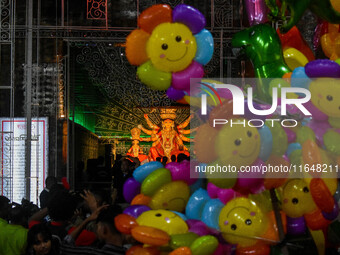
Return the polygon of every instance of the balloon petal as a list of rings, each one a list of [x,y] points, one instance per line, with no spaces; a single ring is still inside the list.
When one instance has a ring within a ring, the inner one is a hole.
[[[151,34],[154,28],[160,24],[163,23],[172,21],[172,10],[170,6],[165,4],[157,4],[159,5],[154,5],[148,8],[141,13],[138,18],[138,27],[139,27],[148,33]]]
[[[140,183],[133,178],[131,177],[126,180],[123,187],[123,195],[125,200],[129,203],[131,202],[136,195],[140,193]]]
[[[163,164],[157,161],[153,161],[142,165],[135,169],[133,173],[133,177],[139,182],[142,183],[147,176],[151,173],[157,169],[162,168],[163,168]]]
[[[273,141],[273,137],[271,132],[269,128],[265,125],[259,129],[258,130],[258,131],[260,135],[260,141],[261,141],[259,158],[263,161],[267,161],[270,156],[272,151]]]
[[[197,34],[198,33],[204,28],[206,24],[206,20],[204,16],[201,12],[194,8],[190,6],[184,4],[180,4],[175,7],[173,11],[173,22],[179,22],[184,24],[189,27],[193,34]]]
[[[304,54],[298,50],[294,48],[288,48],[283,51],[284,59],[289,68],[293,70],[294,69],[298,67],[302,67],[305,66],[308,62],[308,60]]]
[[[219,228],[218,222],[219,218],[219,215],[221,210],[224,206],[224,204],[218,199],[212,199],[206,203],[203,209],[202,216],[202,220],[207,226],[218,230]]]
[[[206,65],[211,59],[213,55],[214,47],[214,42],[213,38],[211,34],[208,30],[204,29],[202,31],[195,35],[196,42],[197,44],[197,48],[196,55],[194,59],[199,63],[203,65]]]
[[[125,234],[131,234],[131,230],[138,225],[134,217],[131,216],[126,214],[120,214],[116,216],[114,220],[117,230]]]
[[[131,230],[131,233],[133,237],[133,238],[142,243],[154,246],[160,246],[168,244],[170,237],[167,233],[159,229],[153,228],[154,227],[142,226],[138,226]]]
[[[145,63],[138,67],[137,72],[138,76],[141,81],[142,82],[152,89],[157,90],[165,90],[169,88],[171,84],[171,73],[161,71],[153,67],[151,61],[149,61]]]
[[[134,218],[136,218],[143,213],[150,210],[150,207],[143,205],[132,205],[128,207],[123,211],[124,214],[132,216]]]
[[[340,65],[337,63],[333,61],[326,59],[319,59],[308,63],[305,67],[305,71],[308,77],[313,78],[327,77],[332,78],[340,78]]]
[[[201,64],[200,64],[195,61],[193,61],[185,70],[178,72],[173,73],[172,76],[172,87],[179,90],[189,90],[190,88],[190,78],[202,78],[204,74],[204,70]]]
[[[163,186],[164,185],[171,182],[172,181],[171,174],[169,170],[164,168],[159,168],[148,175],[144,180],[141,186],[141,191],[144,195],[151,196],[155,194],[157,190]]]
[[[168,88],[166,93],[169,98],[169,99],[177,101],[178,100],[182,99],[185,95],[185,94],[182,90],[178,90],[172,87],[170,87]]]
[[[126,56],[130,64],[138,66],[144,63],[148,60],[148,57],[146,51],[146,45],[150,35],[144,31],[139,29],[135,29],[130,33],[126,39]]]
[[[210,199],[210,198],[207,191],[203,189],[200,189],[193,193],[188,202],[186,206],[186,210],[185,210],[187,218],[189,219],[193,219],[200,220],[201,218],[203,209],[205,205]]]
[[[131,205],[149,205],[149,204],[151,201],[151,197],[146,196],[143,194],[137,194],[139,195],[135,196],[131,202]]]

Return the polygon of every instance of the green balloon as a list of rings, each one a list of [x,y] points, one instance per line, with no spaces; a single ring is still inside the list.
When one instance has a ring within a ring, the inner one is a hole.
[[[200,237],[193,242],[190,247],[191,251],[192,251],[192,255],[209,255],[214,253],[218,246],[218,241],[214,236],[208,235],[206,236],[204,236]]]
[[[328,120],[330,125],[334,128],[340,128],[340,118],[333,117],[329,117],[329,118]]]
[[[169,88],[171,84],[171,77],[172,79],[171,73],[161,71],[153,67],[153,66],[150,60],[137,68],[137,73],[140,80],[145,84],[152,89],[157,90],[165,90]]]
[[[297,167],[301,165],[302,165],[302,150],[300,149],[301,150],[296,150],[292,152],[289,156],[290,161],[291,165],[295,165]]]
[[[232,39],[232,47],[241,49],[240,53],[242,53],[249,57],[254,67],[255,74],[257,78],[281,78],[286,73],[292,72],[286,64],[284,60],[280,40],[274,28],[267,24],[259,24],[243,30],[235,34]],[[271,97],[269,93],[269,81],[264,79],[259,79],[256,89],[256,93],[260,99],[270,103]]]
[[[340,155],[340,134],[332,130],[327,132],[326,132],[323,137],[324,144],[327,150],[337,155]]]
[[[334,61],[340,65],[340,58],[338,59],[337,59]]]
[[[205,174],[208,181],[220,188],[232,188],[235,184],[237,180],[237,175],[238,175],[237,171],[233,172],[229,171],[225,172],[221,171],[217,171],[215,170],[220,168],[217,167],[224,167],[223,163],[218,163],[220,162],[216,161],[212,163],[211,163],[207,166]],[[213,173],[210,169],[215,169]]]
[[[275,78],[277,79],[272,79],[269,84],[269,90],[268,92],[272,98],[272,96],[273,88],[277,88],[278,90],[278,94],[277,92],[278,98],[281,98],[281,92],[280,88],[287,87],[291,87],[289,83],[283,79],[279,78]]]
[[[312,129],[306,126],[304,126],[300,128],[299,129],[297,132],[297,142],[301,144],[301,145],[304,144],[305,141],[310,140],[315,141],[316,137],[315,138],[315,134]]]
[[[156,170],[147,176],[144,180],[141,186],[141,193],[142,193],[148,196],[153,196],[154,193],[160,188],[164,185],[171,182],[172,180],[171,174],[169,170],[164,168],[161,168]]]
[[[196,234],[191,232],[187,232],[189,233],[172,235],[170,240],[169,245],[172,249],[176,249],[182,247],[190,247],[190,246],[199,236]]]

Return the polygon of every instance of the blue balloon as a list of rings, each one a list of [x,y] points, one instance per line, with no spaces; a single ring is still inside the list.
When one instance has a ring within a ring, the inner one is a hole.
[[[263,162],[267,161],[270,156],[272,151],[273,137],[271,132],[269,128],[265,125],[262,126],[264,127],[259,128],[258,131],[260,135],[260,139],[261,141],[259,157]]]
[[[153,161],[142,165],[135,169],[133,173],[133,177],[140,183],[142,183],[147,176],[151,173],[157,169],[162,168],[163,168],[163,164],[158,161]]]
[[[207,191],[201,188],[199,189],[193,193],[189,199],[188,204],[187,202],[185,213],[188,219],[192,219],[201,220],[203,209],[206,203],[210,200],[210,196],[209,196]]]
[[[187,220],[187,217],[182,213],[175,211],[170,211],[176,214],[180,217],[185,221]]]
[[[302,150],[302,147],[300,143],[293,143],[289,144],[287,148],[286,155],[289,157],[292,152],[296,150]]]
[[[306,75],[305,68],[303,67],[298,67],[294,69],[291,76],[291,87],[297,87],[302,88],[309,89],[309,85],[311,81],[311,79]]]
[[[197,62],[203,65],[206,65],[211,59],[213,55],[214,47],[214,42],[213,38],[211,34],[208,30],[204,29],[195,35],[196,42],[197,44],[197,48],[196,55],[194,59]]]
[[[206,203],[203,210],[202,215],[202,221],[208,226],[215,229],[219,230],[219,223],[218,225],[220,211],[221,211],[224,206],[224,204],[218,199],[212,199]]]

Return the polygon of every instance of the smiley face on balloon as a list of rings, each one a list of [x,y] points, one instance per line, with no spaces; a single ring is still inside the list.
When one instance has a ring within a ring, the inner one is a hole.
[[[287,214],[287,216],[295,218],[300,217],[307,213],[311,212],[316,209],[316,206],[311,195],[308,185],[304,180],[298,179],[293,179],[288,181],[283,188],[282,201],[283,201],[282,206],[283,211]]]
[[[247,198],[241,197],[228,202],[226,206],[221,210],[219,217],[219,226],[223,236],[225,240],[233,244],[238,244],[241,246],[252,246],[257,242],[257,238],[261,236],[265,232],[268,223],[265,216],[255,202],[252,201]]]
[[[260,137],[259,133],[255,127],[244,125],[241,123],[247,123],[246,119],[231,119],[228,124],[223,127],[217,136],[216,143],[216,150],[219,157],[221,163],[225,162],[229,164],[238,168],[245,165],[249,165],[253,163],[258,157],[260,152]],[[231,126],[230,124],[231,122],[239,124]]]
[[[160,70],[167,72],[177,72],[182,70],[186,68],[192,61],[195,56],[197,48],[196,40],[192,33],[188,27],[182,24],[178,23],[163,23],[156,27],[150,37],[147,46],[147,53],[154,67]]]
[[[340,118],[340,85],[338,79],[328,78],[323,78],[321,79],[317,79],[311,82],[310,86],[311,96],[312,103],[325,114],[331,117]]]
[[[185,96],[184,91],[190,91],[190,78],[202,78],[204,74],[203,66],[209,62],[213,54],[213,38],[210,32],[205,29],[206,21],[202,13],[190,6],[183,4],[177,6],[172,10],[169,5],[160,4],[152,6],[144,11],[138,18],[138,24],[139,28],[131,32],[126,41],[126,55],[130,64],[138,66],[137,73],[140,80],[149,87],[156,90],[168,90],[167,94],[172,100],[177,100]]]

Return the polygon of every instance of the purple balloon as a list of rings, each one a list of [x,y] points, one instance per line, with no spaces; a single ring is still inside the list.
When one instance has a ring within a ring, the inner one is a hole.
[[[306,102],[308,103],[304,103],[305,108],[312,114],[313,118],[313,120],[320,121],[326,121],[328,120],[328,116],[317,108],[311,101]]]
[[[241,194],[237,192],[232,189],[220,189],[217,191],[217,195],[219,199],[223,204],[227,204],[230,200],[234,199],[234,198],[242,196]]]
[[[189,28],[193,34],[197,34],[198,33],[204,28],[206,24],[206,20],[204,16],[201,12],[194,8],[190,6],[183,4],[179,4],[181,5],[178,5],[173,9],[172,14],[173,22],[177,22],[182,23],[189,27]]]
[[[283,128],[285,131],[287,135],[288,141],[288,143],[292,143],[295,142],[296,138],[296,133],[289,129],[290,128],[283,127]]]
[[[323,211],[322,212],[322,216],[323,214],[324,218],[331,221],[335,219],[335,217],[336,219],[339,213],[339,207],[337,202],[335,200],[334,202],[334,206],[332,211],[328,213]]]
[[[184,91],[175,89],[176,88],[171,87],[170,86],[166,92],[167,96],[172,100],[176,100],[175,101],[182,99],[185,95]]]
[[[217,196],[219,189],[217,186],[212,183],[209,182],[207,185],[207,189],[208,195],[212,198],[217,198]]]
[[[129,177],[125,182],[123,188],[123,195],[126,202],[130,203],[136,195],[140,193],[140,190],[141,184],[132,177]]]
[[[310,62],[306,64],[305,69],[305,71],[308,77],[313,78],[327,77],[332,78],[340,78],[340,65],[335,62],[328,59],[319,59]]]
[[[142,205],[132,205],[128,207],[123,211],[123,213],[131,216],[135,218],[139,217],[142,213],[147,211],[151,210],[148,206]]]
[[[204,70],[202,65],[195,61],[192,61],[192,62],[187,68],[182,71],[172,73],[172,87],[178,90],[183,90],[190,91],[190,79],[193,78],[202,78],[204,74]]]
[[[189,185],[191,185],[196,182],[196,179],[190,178],[190,162],[186,160],[183,161],[179,163],[177,162],[172,162],[166,165],[166,168],[171,172],[172,180],[175,181],[183,181],[187,183]]]
[[[264,23],[268,21],[267,15],[268,13],[268,9],[266,5],[265,0],[245,0],[245,6],[250,26],[252,26],[258,24]]]
[[[196,234],[200,236],[203,236],[211,234],[211,231],[209,229],[203,222],[199,221],[195,223],[190,226],[188,223],[189,227],[189,232],[195,233]]]
[[[297,235],[305,233],[306,227],[306,225],[304,217],[292,218],[287,216],[287,233],[290,234]]]

